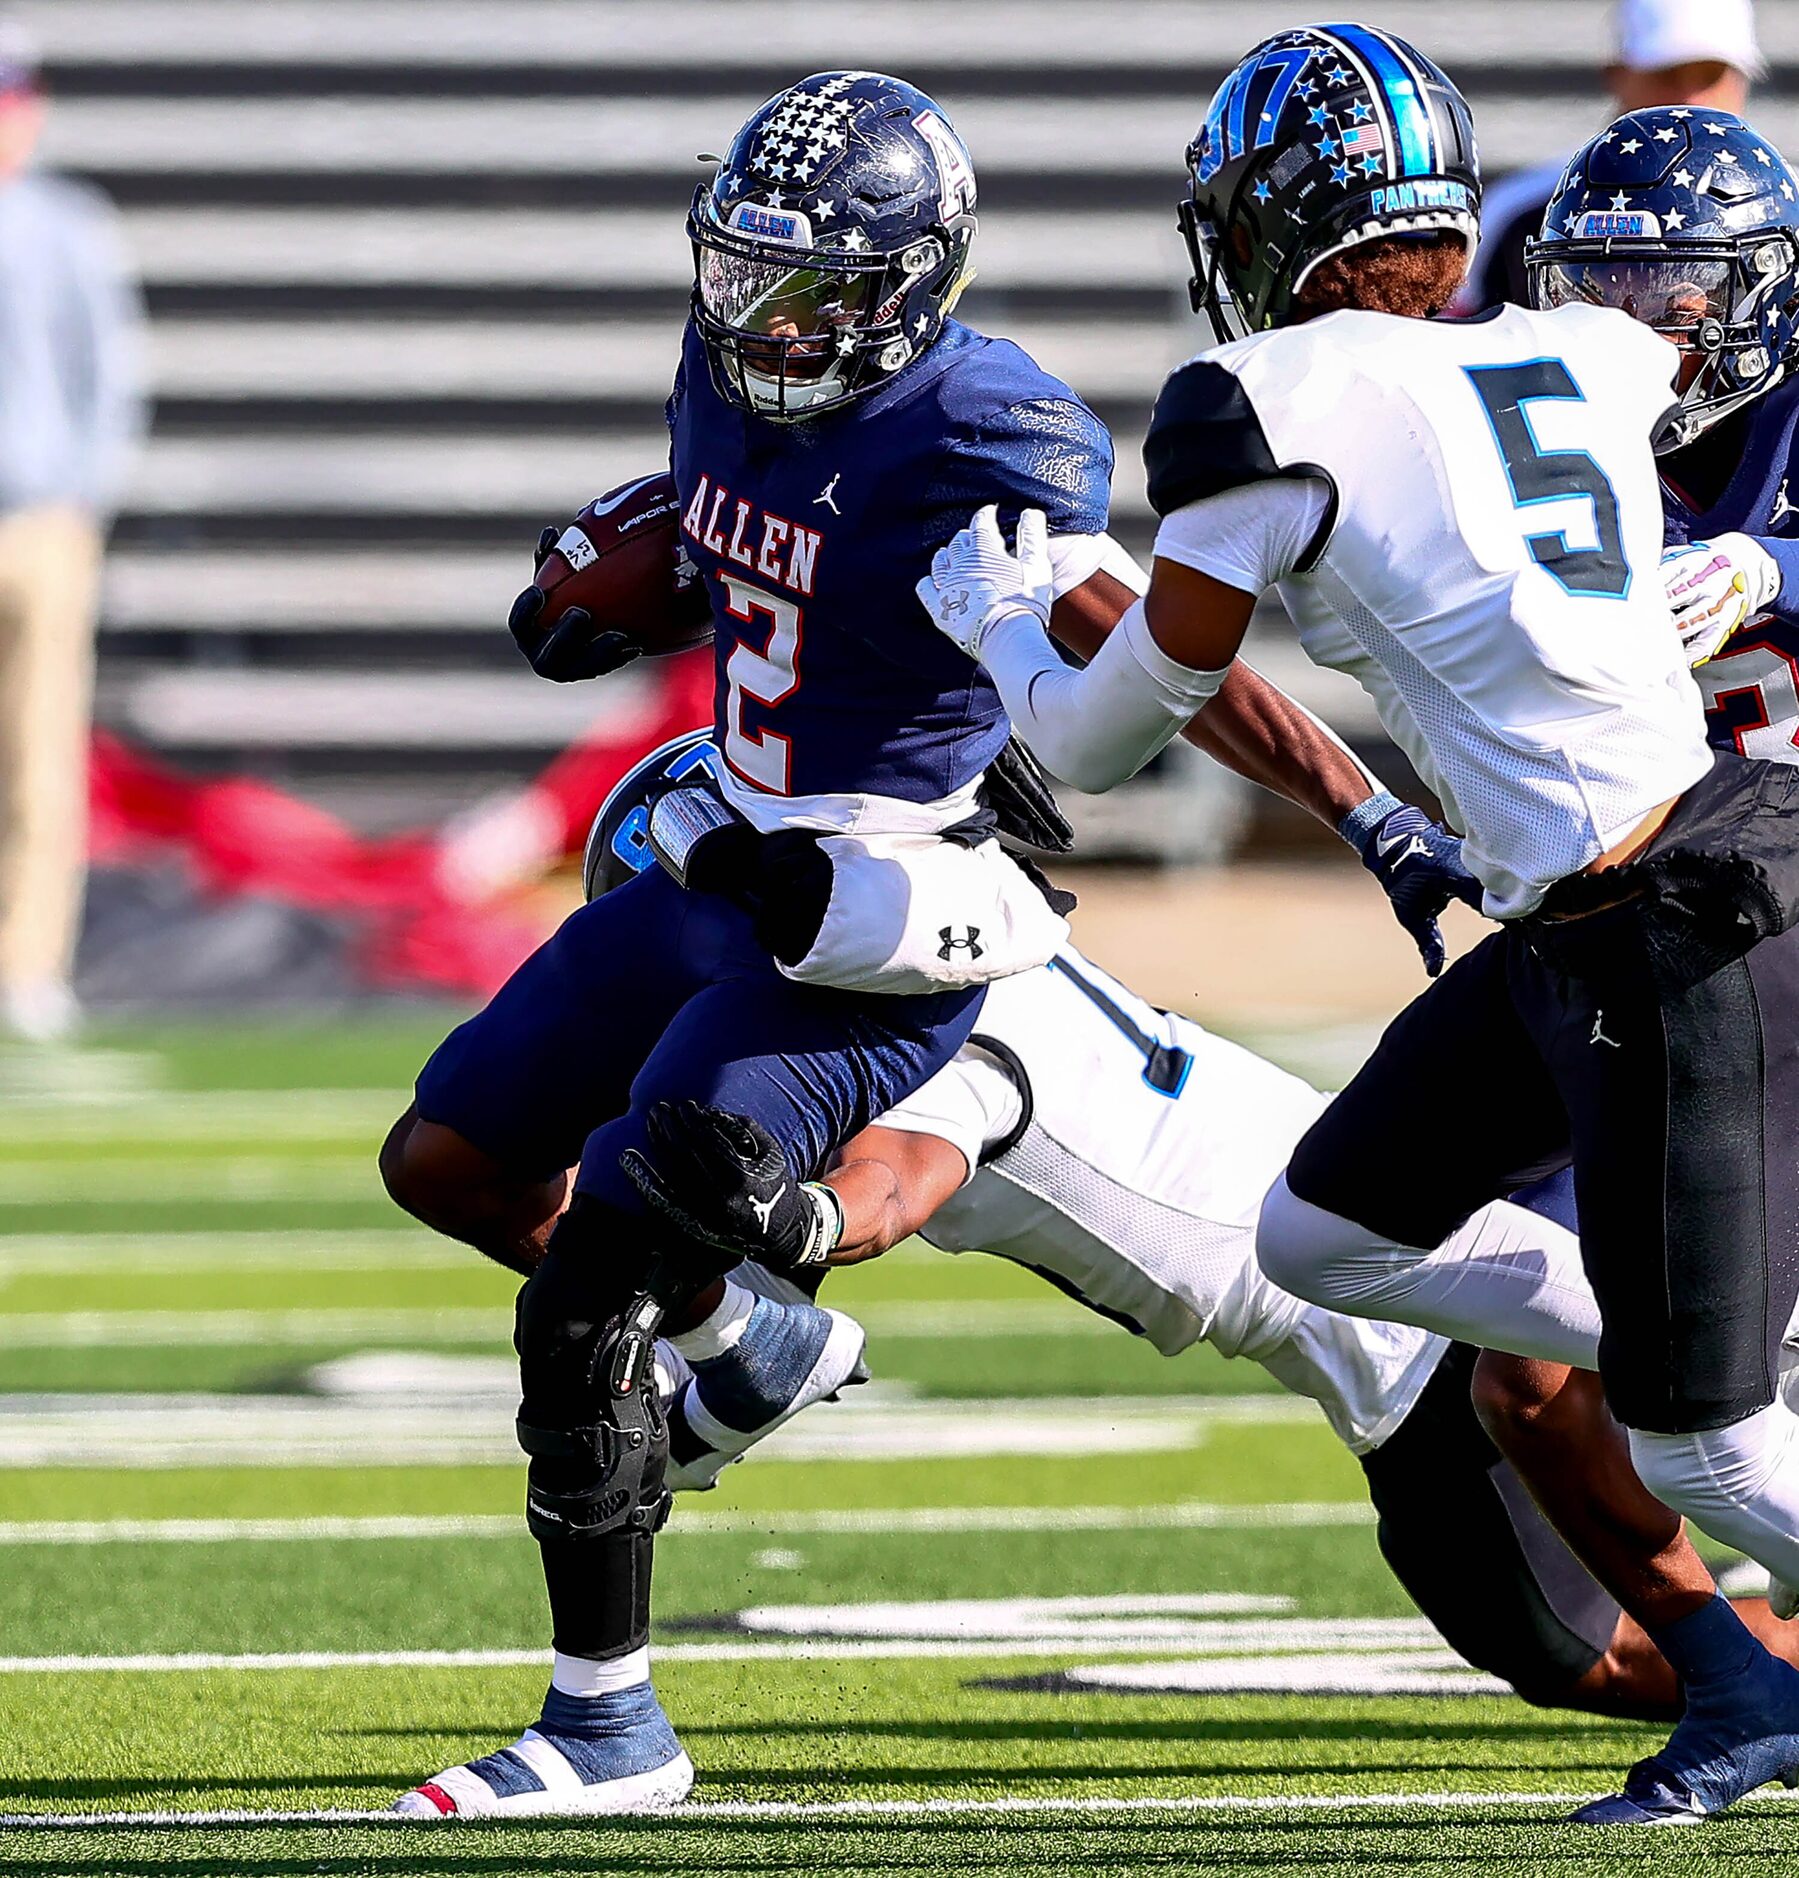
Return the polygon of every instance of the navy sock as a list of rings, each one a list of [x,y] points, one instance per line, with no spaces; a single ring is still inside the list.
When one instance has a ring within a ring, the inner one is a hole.
[[[1715,1594],[1704,1606],[1671,1624],[1654,1629],[1648,1633],[1687,1687],[1734,1678],[1766,1652],[1722,1594]]]

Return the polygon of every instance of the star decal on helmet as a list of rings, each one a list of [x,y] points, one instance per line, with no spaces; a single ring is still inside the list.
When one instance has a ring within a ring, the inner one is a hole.
[[[847,88],[847,81],[832,79],[813,92],[795,91],[786,95],[764,121],[749,159],[754,168],[767,175],[783,177],[790,173],[783,160],[798,155],[802,145],[817,147],[808,154],[813,169],[820,165],[824,148],[841,148],[846,140],[846,127],[856,107],[828,93]]]

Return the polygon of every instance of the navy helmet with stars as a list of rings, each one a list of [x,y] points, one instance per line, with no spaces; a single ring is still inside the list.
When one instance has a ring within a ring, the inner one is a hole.
[[[1678,409],[1658,440],[1658,449],[1678,448],[1722,417],[1779,384],[1799,352],[1799,183],[1773,144],[1730,113],[1677,105],[1640,110],[1619,119],[1572,157],[1547,208],[1542,234],[1525,249],[1533,303],[1546,309],[1570,302],[1616,306],[1671,337],[1687,355]]]
[[[1186,153],[1191,187],[1178,212],[1195,271],[1191,287],[1195,310],[1207,313],[1221,342],[1284,324],[1308,275],[1323,261],[1371,238],[1454,231],[1472,252],[1478,234],[1479,174],[1471,111],[1459,91],[1437,66],[1392,34],[1348,23],[1312,26],[1276,34],[1255,47],[1224,80],[1211,101],[1203,128]]]
[[[942,110],[927,95],[900,80],[866,72],[825,72],[805,78],[760,106],[736,135],[714,178],[695,193],[687,224],[697,267],[692,313],[723,396],[769,419],[803,419],[837,407],[886,381],[931,347],[969,274],[968,254],[976,226],[974,172],[965,147]]]

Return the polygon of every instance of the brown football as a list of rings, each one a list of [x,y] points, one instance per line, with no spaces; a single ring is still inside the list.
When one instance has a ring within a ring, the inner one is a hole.
[[[672,476],[665,471],[643,476],[596,497],[579,511],[536,571],[533,583],[547,595],[538,624],[547,628],[572,606],[589,611],[598,630],[629,634],[650,655],[672,654],[705,644],[714,636],[710,600],[704,583],[681,545],[679,500]]]

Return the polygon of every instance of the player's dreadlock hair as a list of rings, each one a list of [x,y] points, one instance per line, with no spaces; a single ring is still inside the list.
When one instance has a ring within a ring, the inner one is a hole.
[[[1343,309],[1369,310],[1416,318],[1432,318],[1448,304],[1465,276],[1469,257],[1465,242],[1457,231],[1443,230],[1426,234],[1375,238],[1325,260],[1310,274],[1294,299],[1300,320]]]

